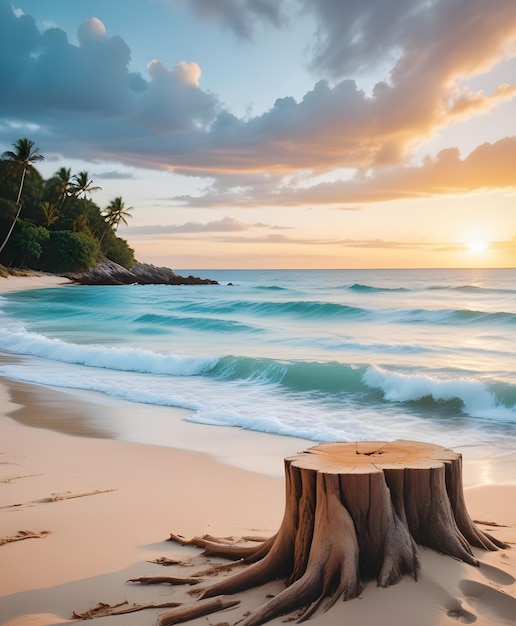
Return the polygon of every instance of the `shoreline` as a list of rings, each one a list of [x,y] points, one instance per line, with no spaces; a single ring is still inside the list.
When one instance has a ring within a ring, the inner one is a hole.
[[[144,589],[126,582],[131,577],[186,574],[223,560],[202,558],[198,549],[167,542],[170,531],[190,538],[207,533],[217,536],[272,536],[280,526],[284,505],[284,480],[280,477],[247,470],[219,461],[208,451],[203,452],[136,443],[60,432],[44,427],[48,414],[34,398],[47,395],[47,390],[27,391],[28,386],[14,383],[16,404],[10,394],[11,381],[0,380],[0,524],[2,537],[15,535],[21,530],[50,531],[45,537],[0,545],[0,623],[4,626],[46,626],[68,622],[74,611],[84,611],[98,603],[191,601],[186,589],[159,585]],[[407,576],[389,589],[378,589],[373,582],[366,583],[361,598],[339,603],[327,613],[317,613],[311,620],[312,626],[332,626],[336,623],[378,623],[384,626],[432,626],[439,624],[452,626],[450,615],[462,615],[480,626],[509,625],[516,602],[516,549],[488,552],[473,550],[482,563],[479,569],[423,548],[421,576],[417,583]],[[470,516],[486,524],[482,528],[502,540],[516,545],[516,485],[487,485],[464,490]],[[114,626],[152,624],[163,609],[151,609],[144,612],[98,619]],[[265,594],[279,592],[283,584],[279,581],[238,594],[244,608],[250,611],[263,603]],[[69,421],[99,405],[80,402],[71,394],[63,394],[60,411],[69,412]],[[213,623],[234,623],[243,612],[242,606],[213,616]],[[165,556],[186,563],[174,572],[148,562]],[[273,436],[240,432],[253,441],[255,451],[262,449]],[[84,496],[53,502],[44,501],[54,494]],[[22,412],[33,420],[32,427],[15,419]],[[212,427],[185,423],[206,434]],[[188,622],[195,626],[207,626],[205,617]],[[280,626],[284,618],[275,618],[270,625]],[[53,418],[67,419],[64,414]]]
[[[12,419],[26,426],[78,437],[152,446],[159,448],[183,450],[206,454],[221,463],[268,476],[283,477],[283,459],[317,443],[313,441],[227,426],[209,425],[186,421],[193,411],[177,407],[141,404],[110,397],[99,392],[47,387],[8,379],[0,376],[0,384],[7,388],[13,404],[18,406],[9,414]],[[9,356],[0,352],[0,363]],[[160,444],[156,443],[161,432],[165,433]]]
[[[21,409],[10,400],[5,381],[0,381],[0,493],[0,508],[2,535],[9,536],[22,529],[50,530],[51,535],[43,540],[23,541],[1,546],[0,594],[15,593],[27,589],[64,584],[71,577],[80,577],[109,572],[114,567],[128,566],[136,556],[147,552],[147,544],[167,538],[170,531],[199,534],[206,532],[213,522],[203,520],[202,509],[214,509],[220,496],[215,489],[202,489],[205,478],[231,482],[236,490],[238,481],[234,481],[235,469],[199,452],[67,434],[40,426],[31,428],[8,415]],[[238,470],[251,487],[257,483],[282,491],[281,480],[242,470]],[[83,493],[107,490],[94,496],[51,503],[41,501],[52,494]],[[191,510],[176,510],[173,493],[179,490],[181,499],[189,499],[190,488],[200,495],[190,503]],[[79,517],[84,513],[98,526],[95,533],[72,530],[74,524],[89,523]],[[249,522],[244,512],[242,519],[237,515],[227,531],[251,532],[244,528]],[[61,558],[48,549],[59,533],[67,534],[61,540],[71,544],[60,547]],[[238,499],[255,499],[262,489],[252,489],[253,496],[244,488]],[[112,542],[118,527],[127,545],[119,546]],[[38,411],[38,405],[32,404],[30,394],[23,411]],[[66,557],[78,552],[87,557],[83,562]],[[42,550],[41,558],[27,558],[31,550]],[[46,566],[53,561],[62,561],[62,568],[50,569]],[[67,509],[67,517],[63,519],[57,508]],[[88,553],[84,554],[83,540],[88,543]],[[71,407],[72,420],[78,407]],[[224,528],[217,528],[214,532],[223,533]],[[169,486],[171,477],[175,483]]]
[[[278,476],[283,476],[283,464],[276,460],[297,452],[301,449],[316,445],[319,441],[291,436],[249,430],[233,426],[210,425],[195,421],[195,412],[186,408],[139,403],[92,390],[45,386],[19,381],[19,385],[26,384],[25,390],[41,391],[40,396],[44,405],[48,405],[47,415],[52,407],[68,403],[79,406],[84,400],[84,406],[96,405],[94,410],[89,409],[81,420],[84,434],[137,442],[210,452],[220,460],[236,466]],[[444,441],[440,438],[433,439],[426,437],[427,441],[451,447],[462,454],[464,462],[464,485],[468,487],[485,484],[516,484],[516,453],[503,440],[503,445],[489,444],[483,439],[471,442],[462,442],[457,436]],[[8,291],[23,291],[48,287],[65,287],[74,283],[60,276],[36,273],[30,276],[14,276],[0,281],[0,295]],[[255,450],[255,443],[258,439],[267,444],[267,455]],[[17,359],[21,362],[24,357],[0,352],[0,366],[3,359]],[[52,426],[68,432],[71,426],[61,419]],[[400,436],[399,430],[396,436],[381,437],[387,439],[394,438],[425,439],[424,435]],[[140,417],[143,411],[151,417],[144,422]],[[77,428],[80,422],[76,421],[72,428]]]
[[[279,529],[284,509],[283,458],[310,446],[316,442],[221,426],[210,426],[187,422],[188,410],[128,403],[97,394],[41,387],[0,378],[0,537],[14,537],[19,531],[48,532],[45,536],[0,545],[0,625],[5,626],[49,626],[70,621],[73,611],[84,611],[98,603],[192,601],[187,589],[160,585],[149,587],[127,583],[130,578],[161,575],[186,576],[223,560],[203,558],[198,549],[167,542],[170,531],[188,538],[207,533],[217,536],[271,536]],[[408,576],[386,590],[369,581],[358,599],[337,603],[328,613],[318,611],[308,623],[317,626],[333,626],[337,623],[389,626],[450,626],[454,623],[474,623],[478,626],[507,626],[514,623],[516,605],[516,484],[491,484],[465,489],[468,512],[483,530],[512,545],[512,549],[489,552],[473,550],[482,565],[478,568],[421,548],[422,570],[417,583]],[[116,434],[117,423],[143,422],[146,412],[172,423],[176,447],[121,441]],[[282,580],[237,594],[240,607],[188,622],[194,626],[237,622],[245,611],[261,605],[268,594],[277,594],[283,587]],[[164,609],[151,610],[97,620],[100,626],[126,626],[153,624]],[[15,277],[16,289],[58,286],[57,279],[43,285],[38,277]],[[181,566],[163,568],[149,561],[163,557],[179,559]],[[499,473],[511,473],[511,466],[496,458]],[[270,620],[271,626],[281,626],[285,618]],[[65,497],[51,501],[54,493]]]
[[[72,281],[62,276],[52,274],[33,272],[31,271],[30,275],[22,276],[16,276],[10,275],[6,277],[0,277],[0,294],[7,292],[27,290],[72,285]]]
[[[206,453],[218,461],[234,467],[276,477],[284,477],[283,459],[320,442],[304,438],[250,430],[233,426],[204,424],[191,418],[195,411],[186,408],[133,402],[96,391],[46,386],[9,379],[0,373],[0,384],[8,385],[13,402],[19,406],[10,417],[30,427],[41,428],[75,436],[110,440]],[[465,488],[489,485],[516,485],[516,454],[502,454],[495,448],[455,446],[453,450],[463,455],[463,483]],[[22,360],[19,356],[0,351],[0,362]]]
[[[119,440],[134,443],[152,444],[206,453],[227,464],[277,477],[283,476],[283,458],[317,443],[301,438],[284,436],[226,426],[214,426],[185,421],[194,411],[182,408],[135,403],[93,391],[47,387],[7,379],[0,376],[0,382],[8,384],[15,399],[19,396],[21,408],[17,409],[14,419],[31,426],[46,428],[73,435]],[[56,275],[41,274],[28,276],[11,276],[0,283],[0,294],[7,292],[73,285],[72,281]],[[142,412],[151,413],[154,419],[146,423],[144,432],[141,417]],[[6,359],[17,359],[21,357],[0,351],[0,363]],[[40,417],[36,416],[30,407],[23,408],[25,404],[38,405]],[[169,432],[169,440],[162,442],[160,428]],[[76,418],[71,422],[68,414],[72,406]],[[30,401],[26,403],[23,398],[30,394]],[[82,406],[82,414],[77,410]],[[64,412],[63,418],[58,417]]]

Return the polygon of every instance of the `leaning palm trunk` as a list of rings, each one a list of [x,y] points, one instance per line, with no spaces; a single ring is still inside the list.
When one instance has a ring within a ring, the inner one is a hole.
[[[22,206],[21,203],[21,195],[23,187],[26,171],[24,168],[22,171],[22,175],[16,204],[18,208],[15,217],[7,234],[0,248],[0,253],[1,253],[8,241],[10,237],[15,226],[21,211]]]
[[[26,173],[31,170],[34,162],[42,160],[44,157],[40,154],[38,149],[34,147],[34,143],[27,138],[23,138],[14,143],[13,147],[17,150],[4,152],[2,156],[17,167],[21,168],[22,173],[16,202],[17,206],[17,211],[8,233],[3,242],[0,248],[1,253],[10,237],[18,219],[22,208],[21,201],[21,197]]]

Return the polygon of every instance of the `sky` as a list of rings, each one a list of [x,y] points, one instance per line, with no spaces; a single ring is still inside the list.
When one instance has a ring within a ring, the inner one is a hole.
[[[140,261],[179,269],[516,267],[516,2],[509,0],[162,0],[0,0],[0,151],[9,150],[18,138],[29,137],[46,157],[36,168],[47,179],[62,166],[87,173],[101,189],[91,197],[102,208],[119,195],[132,210],[128,226],[118,228]]]

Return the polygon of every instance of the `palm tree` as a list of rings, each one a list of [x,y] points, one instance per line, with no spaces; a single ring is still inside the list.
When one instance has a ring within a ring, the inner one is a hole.
[[[72,177],[71,189],[78,198],[83,198],[85,201],[91,192],[102,189],[98,186],[93,186],[93,180],[89,180],[89,175],[87,171],[82,171]]]
[[[62,167],[55,173],[56,184],[56,188],[58,192],[60,201],[59,206],[61,207],[66,197],[72,193],[73,185],[72,180],[71,169],[69,168]]]
[[[13,167],[17,170],[21,170],[21,178],[16,202],[17,210],[15,217],[7,234],[0,248],[1,253],[11,235],[20,214],[22,206],[21,201],[21,197],[26,174],[33,170],[33,164],[44,159],[44,156],[39,153],[39,149],[35,147],[35,143],[25,137],[16,141],[13,145],[15,151],[7,151],[3,153],[2,157],[12,163]]]
[[[120,223],[122,223],[127,226],[128,225],[127,218],[132,217],[129,212],[133,210],[133,207],[126,207],[122,197],[117,197],[113,200],[112,200],[104,212],[105,220],[108,225],[115,230],[117,229]]]
[[[60,213],[57,207],[52,203],[46,201],[41,203],[41,208],[44,219],[44,223],[43,225],[47,228],[58,220],[60,216]]]
[[[83,207],[82,215],[77,215],[73,225],[73,230],[82,230],[86,219],[86,216],[88,204],[88,196],[93,192],[101,189],[101,186],[93,186],[93,180],[90,179],[87,171],[82,171],[72,177],[71,192],[77,199],[82,199]]]

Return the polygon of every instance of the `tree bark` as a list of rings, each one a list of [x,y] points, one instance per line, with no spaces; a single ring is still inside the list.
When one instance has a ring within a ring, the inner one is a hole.
[[[298,622],[308,619],[325,600],[325,611],[339,598],[350,599],[360,595],[363,581],[376,580],[378,586],[387,587],[398,582],[405,573],[417,578],[420,567],[418,544],[478,566],[471,546],[491,551],[507,546],[477,528],[466,510],[462,485],[462,456],[450,450],[433,444],[405,441],[388,442],[364,442],[320,444],[285,460],[286,502],[282,524],[276,535],[255,547],[238,548],[210,539],[195,538],[191,543],[204,548],[206,553],[253,563],[248,568],[205,589],[202,598],[234,593],[279,578],[285,578],[287,586],[282,592],[247,617],[240,626],[257,626],[279,615],[302,608]]]

